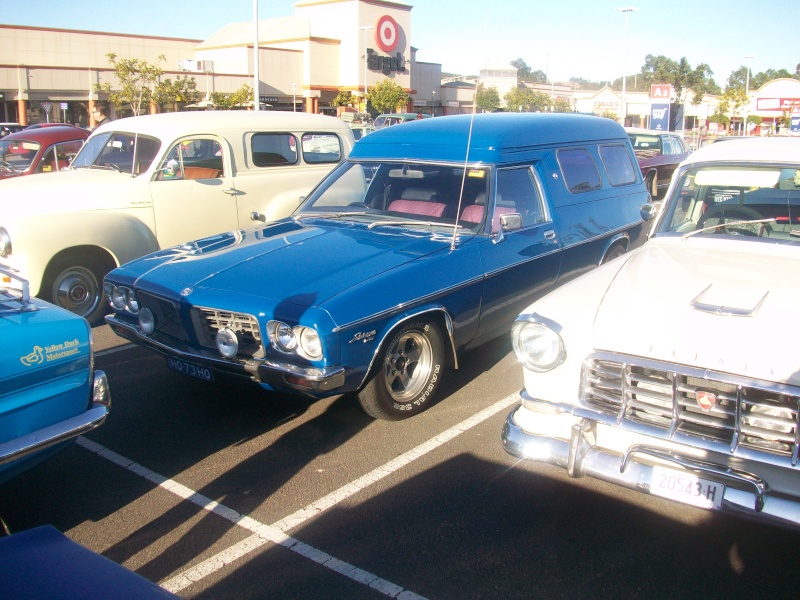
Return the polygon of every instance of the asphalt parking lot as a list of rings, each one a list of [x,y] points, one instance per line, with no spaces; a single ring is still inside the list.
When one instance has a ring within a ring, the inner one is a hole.
[[[522,375],[505,338],[465,355],[462,366],[442,388],[441,401],[420,416],[397,423],[370,420],[350,399],[340,397],[314,402],[273,394],[233,380],[210,385],[170,372],[161,358],[143,349],[124,347],[105,327],[96,329],[97,366],[107,371],[115,404],[107,423],[54,458],[0,488],[0,514],[15,531],[50,523],[76,541],[185,598],[460,598],[755,597],[794,598],[800,580],[798,535],[643,496],[591,480],[570,480],[558,470],[515,463],[499,446],[500,429],[522,383]]]

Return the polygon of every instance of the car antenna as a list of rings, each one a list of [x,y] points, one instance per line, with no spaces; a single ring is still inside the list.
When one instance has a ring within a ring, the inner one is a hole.
[[[458,221],[461,210],[467,170],[467,166],[469,162],[469,156],[472,133],[477,101],[477,92],[480,80],[478,79],[475,85],[475,91],[473,97],[473,105],[470,119],[464,165],[462,173],[462,179],[457,208],[455,217],[456,221],[456,225],[458,225]],[[456,244],[458,227],[453,228],[453,235],[450,247],[451,251],[455,250]]]

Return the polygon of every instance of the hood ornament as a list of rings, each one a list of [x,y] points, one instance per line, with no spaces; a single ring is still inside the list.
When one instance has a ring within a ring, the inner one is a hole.
[[[189,295],[193,292],[193,289],[190,287],[188,287],[181,290],[180,295],[183,297],[185,297]]]

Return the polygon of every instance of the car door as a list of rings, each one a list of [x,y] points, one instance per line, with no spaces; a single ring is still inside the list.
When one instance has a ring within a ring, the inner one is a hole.
[[[490,206],[492,213],[486,228],[490,235],[481,246],[481,257],[485,276],[480,321],[475,344],[490,338],[507,329],[523,308],[552,288],[559,275],[561,242],[555,230],[550,209],[544,197],[543,189],[532,167],[528,165],[518,167],[497,169],[496,173],[494,198]],[[520,214],[523,227],[514,231],[503,231],[500,217],[505,214]]]
[[[226,144],[213,136],[200,135],[182,138],[174,142],[159,166],[150,184],[156,227],[156,236],[162,248],[238,228],[237,200],[231,176],[231,163]]]

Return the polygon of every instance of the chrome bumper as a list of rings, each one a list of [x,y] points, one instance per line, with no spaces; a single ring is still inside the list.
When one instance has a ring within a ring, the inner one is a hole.
[[[95,370],[92,387],[93,393],[93,402],[91,408],[79,415],[1,444],[0,445],[0,465],[6,464],[89,432],[103,423],[107,417],[111,404],[111,398],[106,376],[103,371]]]
[[[224,359],[218,355],[197,354],[190,346],[176,347],[141,334],[138,328],[125,321],[118,319],[113,315],[107,315],[105,319],[115,333],[124,338],[149,348],[163,355],[178,358],[207,367],[219,373],[244,377],[277,390],[290,390],[305,394],[332,394],[345,383],[345,370],[342,366],[321,368],[307,367],[299,367],[291,364],[268,361],[233,361]]]
[[[717,465],[645,444],[632,446],[622,455],[595,445],[591,442],[594,423],[584,417],[571,428],[569,440],[527,433],[515,423],[514,414],[523,407],[517,406],[509,413],[501,435],[503,447],[509,454],[519,459],[549,464],[565,469],[570,477],[588,476],[637,491],[649,494],[654,465],[641,460],[646,457],[671,464],[674,468],[726,483],[721,511],[793,528],[800,528],[800,498],[771,495],[766,483],[755,475],[731,469],[724,465]]]

